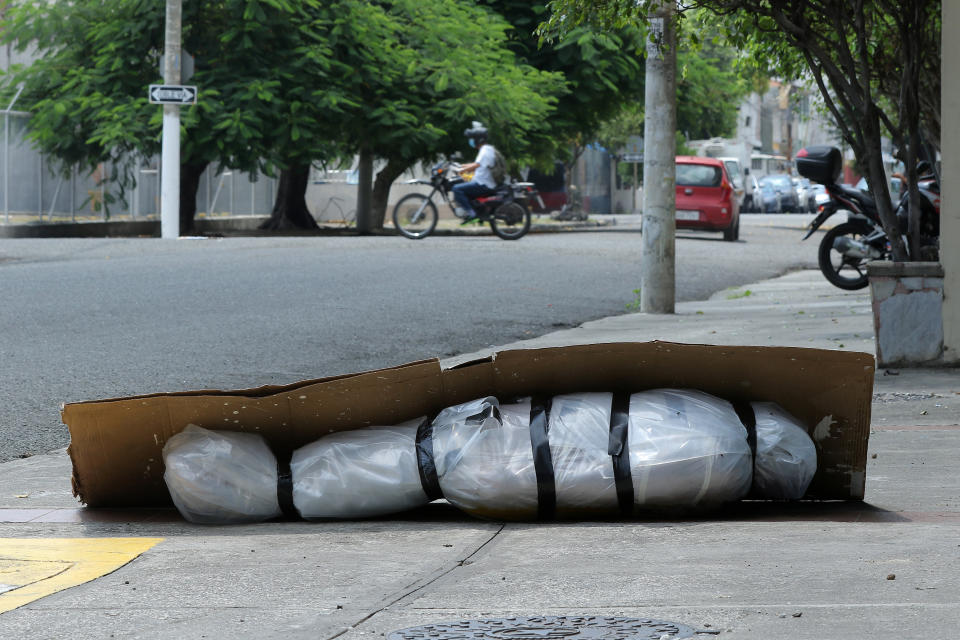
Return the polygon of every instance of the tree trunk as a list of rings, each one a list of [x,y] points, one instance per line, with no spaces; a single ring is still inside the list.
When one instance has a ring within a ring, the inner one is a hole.
[[[359,155],[357,211],[356,215],[357,231],[360,235],[367,235],[371,233],[374,227],[371,203],[372,187],[373,154],[368,148],[361,148]]]
[[[305,193],[309,179],[310,165],[295,165],[281,171],[275,203],[270,218],[258,227],[264,230],[292,230],[297,229],[306,230],[319,229],[318,224],[308,209],[305,200]]]
[[[372,213],[371,217],[373,228],[378,230],[383,228],[389,202],[389,195],[392,184],[407,168],[407,164],[393,160],[389,160],[384,168],[377,173],[373,186],[371,205]]]
[[[907,261],[907,254],[904,248],[897,218],[890,200],[889,190],[882,157],[880,123],[874,112],[876,106],[868,105],[863,124],[865,134],[864,139],[863,156],[866,161],[867,177],[882,226],[891,244],[892,253],[894,261]]]
[[[179,236],[191,235],[195,233],[194,222],[196,211],[196,197],[201,176],[209,163],[183,163],[180,167],[179,202]]]

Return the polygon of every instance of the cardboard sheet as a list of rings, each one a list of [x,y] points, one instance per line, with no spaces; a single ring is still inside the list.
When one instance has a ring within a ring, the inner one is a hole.
[[[61,414],[70,431],[74,493],[88,506],[144,506],[170,504],[163,478],[162,448],[167,439],[191,423],[210,429],[227,429],[261,433],[278,453],[288,452],[330,432],[372,425],[391,424],[434,413],[447,406],[489,394],[505,399],[537,393],[554,394],[582,391],[634,391],[662,387],[698,389],[731,400],[774,400],[805,423],[818,448],[819,466],[806,498],[850,500],[863,499],[875,360],[871,354],[796,348],[716,346],[652,342],[644,343],[612,343],[498,352],[493,357],[442,371],[439,360],[426,360],[386,369],[272,387],[231,391],[200,391],[151,395],[67,404]]]

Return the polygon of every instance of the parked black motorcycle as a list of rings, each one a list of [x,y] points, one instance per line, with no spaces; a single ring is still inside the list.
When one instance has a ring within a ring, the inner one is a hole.
[[[396,229],[407,238],[421,239],[430,235],[436,227],[438,220],[438,211],[433,199],[437,193],[456,215],[456,210],[451,199],[453,185],[464,181],[457,173],[459,166],[450,159],[446,159],[432,166],[430,179],[408,180],[407,184],[422,184],[432,186],[430,194],[415,193],[406,195],[395,205],[392,217]],[[488,222],[496,235],[505,240],[519,239],[529,231],[531,224],[530,202],[537,198],[542,209],[543,203],[532,182],[513,182],[499,186],[492,195],[478,198],[470,201],[478,216],[462,220],[462,224],[467,224],[478,220]]]
[[[829,282],[842,289],[855,290],[868,286],[866,263],[872,260],[892,260],[892,252],[889,240],[882,226],[874,199],[868,192],[838,184],[842,163],[841,153],[837,148],[826,146],[812,146],[799,151],[796,156],[796,166],[800,175],[825,186],[831,200],[820,206],[818,215],[811,223],[804,240],[808,239],[830,216],[842,211],[848,212],[848,220],[832,228],[824,236],[819,246],[818,261],[820,269]],[[921,246],[935,247],[939,239],[939,215],[928,196],[921,199]],[[904,192],[896,208],[896,214],[908,253],[910,244],[906,242],[908,226],[908,193]],[[939,194],[939,185],[927,183],[926,190]]]

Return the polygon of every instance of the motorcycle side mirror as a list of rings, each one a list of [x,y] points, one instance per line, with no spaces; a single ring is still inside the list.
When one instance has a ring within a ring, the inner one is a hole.
[[[462,155],[463,154],[458,151],[453,153],[450,157],[450,159],[454,161],[458,161],[462,159]]]

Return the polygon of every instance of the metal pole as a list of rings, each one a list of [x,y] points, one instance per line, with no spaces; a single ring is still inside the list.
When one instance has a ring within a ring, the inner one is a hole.
[[[5,222],[9,224],[9,112],[4,112],[4,174],[3,178],[4,182],[4,206]]]
[[[100,174],[99,187],[101,214],[102,221],[107,221],[107,209],[105,197],[105,184],[107,175],[107,163],[103,162],[100,166],[101,169]]]
[[[75,165],[71,167],[71,186],[70,199],[71,221],[75,223],[76,221],[76,192],[77,188],[76,179],[76,167]]]
[[[161,177],[161,238],[179,238],[180,180],[180,129],[179,106],[175,104],[164,104],[163,110]],[[181,0],[166,0],[165,52],[164,81],[166,85],[179,85],[181,78],[181,27],[182,5]]]
[[[38,210],[39,222],[43,222],[43,204],[42,200],[43,196],[43,154],[38,154],[39,165],[38,174]]]
[[[640,312],[672,314],[675,310],[675,170],[676,130],[676,69],[675,0],[662,0],[651,9],[647,46],[645,101],[646,109],[644,141],[644,181],[642,233]]]
[[[23,85],[19,85],[16,93],[4,112],[4,204],[5,222],[9,223],[9,126],[9,117],[12,110],[23,90]],[[9,57],[10,45],[7,46],[8,56],[7,61],[9,66]]]
[[[48,211],[47,217],[49,222],[52,222],[52,218],[62,185],[64,180],[62,174],[60,174],[56,185],[52,200],[51,205]]]
[[[141,172],[141,164],[139,156],[136,161],[135,170],[135,182],[133,198],[133,202],[131,210],[131,219],[136,220],[139,207]]]

